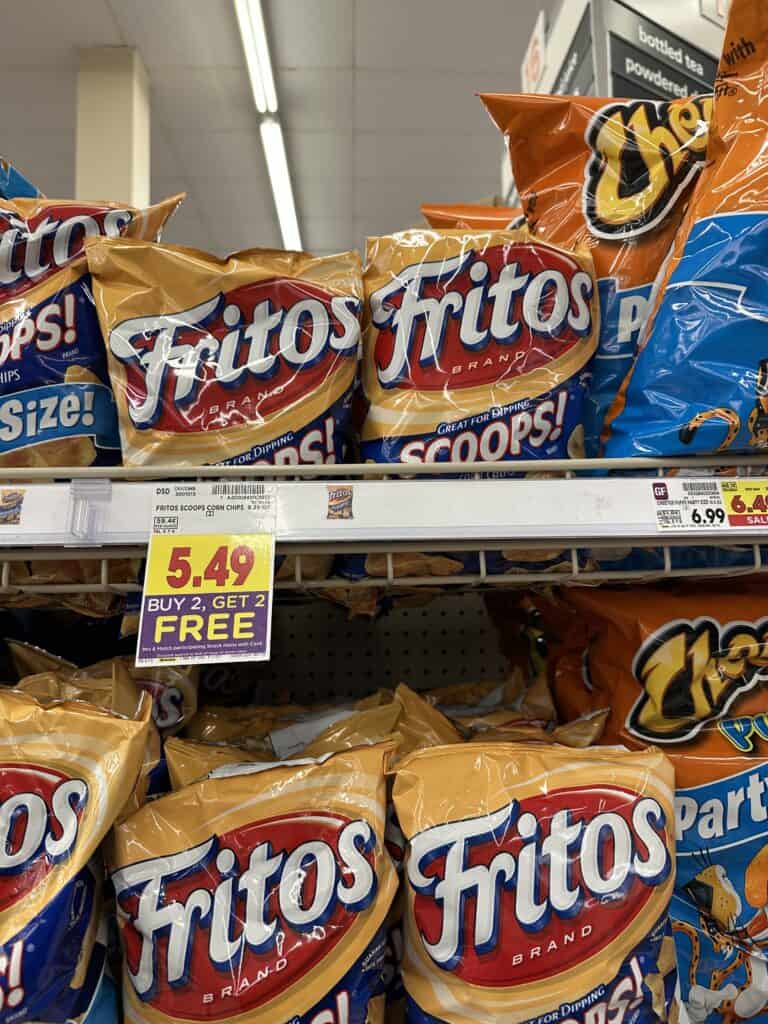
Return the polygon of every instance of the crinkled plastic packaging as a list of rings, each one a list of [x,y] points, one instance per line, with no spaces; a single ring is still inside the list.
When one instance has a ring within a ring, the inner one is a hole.
[[[250,750],[224,743],[217,744],[177,737],[172,737],[165,743],[165,751],[172,790],[181,789],[198,781],[217,769],[226,766],[247,763],[267,763],[276,760],[274,753],[266,747],[262,750]]]
[[[421,212],[431,228],[446,229],[461,228],[507,230],[519,228],[526,223],[522,208],[476,204],[430,204],[426,203],[421,205]]]
[[[705,160],[712,96],[701,96],[667,102],[653,100],[534,95],[488,95],[481,96],[493,120],[507,137],[513,171],[531,232],[542,240],[565,246],[586,245],[591,249],[598,281],[601,313],[600,343],[590,366],[590,381],[585,413],[585,446],[588,457],[597,455],[605,416],[631,364],[647,319],[652,285],[678,230],[691,189]]]
[[[124,953],[124,999],[127,1018],[136,1021],[256,1021],[267,1024],[343,1021],[364,1024],[373,998],[382,996],[383,926],[398,880],[383,843],[385,819],[385,767],[389,745],[359,747],[316,761],[224,767],[203,780],[152,803],[115,829],[113,874]]]
[[[359,351],[362,292],[360,263],[357,253],[317,258],[301,253],[251,249],[222,259],[193,249],[102,239],[86,245],[96,303],[108,351],[110,371],[117,404],[125,465],[280,464],[324,464],[342,460]]]
[[[581,375],[597,344],[599,313],[591,258],[586,250],[571,252],[529,239],[521,232],[413,231],[368,240],[365,277],[366,323],[363,363],[363,386],[370,405],[362,430],[361,455],[368,462],[505,462],[521,458],[543,459],[580,453],[583,394]]]
[[[405,866],[407,902],[404,973],[410,1023],[507,1024],[549,1020],[583,1024],[603,1020],[649,1024],[676,1019],[676,961],[668,914],[674,879],[673,769],[662,753],[594,748],[588,751],[520,744],[494,743],[432,748],[413,755],[399,766],[394,785],[395,807],[408,843]]]
[[[768,68],[768,8],[758,0],[733,0],[717,80],[707,161],[658,286],[647,337],[613,407],[606,453],[610,456],[675,456],[723,451],[748,453],[768,446],[768,282],[765,271],[768,254],[768,173],[763,157],[763,140],[768,129],[768,96],[763,85]]]
[[[17,685],[18,690],[33,697],[44,704],[63,701],[82,701],[117,713],[129,719],[142,720],[148,706],[152,707],[151,695],[145,696],[142,690],[133,680],[126,664],[120,658],[94,667],[92,671],[82,670],[72,674],[68,670],[46,671],[25,677]],[[121,809],[120,816],[131,813],[143,804],[150,794],[157,791],[159,783],[165,774],[162,764],[162,752],[160,736],[154,722],[147,726],[147,744],[140,772],[126,807]]]
[[[76,1022],[84,1018],[98,989],[104,969],[106,950],[101,924],[103,869],[97,852],[115,818],[132,794],[146,747],[149,718],[149,701],[138,721],[80,703],[58,703],[44,706],[25,694],[0,689],[0,821],[4,829],[0,899],[0,953],[4,964],[0,1020],[7,1024],[25,1021]]]
[[[699,756],[729,757],[738,751],[768,755],[768,731],[763,726],[766,703],[764,677],[768,659],[768,627],[762,614],[768,592],[760,583],[721,581],[714,583],[681,584],[665,590],[602,588],[594,590],[574,588],[564,593],[562,600],[572,615],[572,628],[552,654],[553,690],[561,718],[569,720],[592,710],[610,709],[604,740],[636,747],[650,743],[690,754],[677,767],[677,786],[686,787],[699,781]]]
[[[68,675],[72,682],[94,678],[111,677],[114,664],[119,663],[126,669],[134,683],[152,697],[152,715],[154,723],[162,736],[172,735],[181,730],[195,715],[197,707],[198,668],[189,666],[175,666],[137,669],[133,658],[126,656],[110,659],[81,668],[38,647],[15,639],[7,639],[6,643],[19,678],[46,672],[53,672],[63,678]]]
[[[764,952],[768,926],[768,847],[765,840],[768,817],[768,720],[764,679],[768,660],[768,626],[762,614],[767,591],[757,583],[680,586],[668,591],[629,590],[571,591],[565,600],[574,620],[572,632],[553,656],[556,698],[562,714],[569,716],[586,707],[607,709],[605,741],[637,746],[648,743],[662,745],[675,767],[676,785],[677,880],[671,912],[679,959],[682,995],[692,1024],[715,1024],[723,1019],[765,1020],[768,1013],[768,972]]]
[[[114,203],[36,198],[0,200],[0,466],[33,467],[113,464],[121,460],[115,405],[107,370],[106,353],[92,297],[84,252],[84,240],[91,235],[156,237],[184,197],[177,196],[143,210]]]

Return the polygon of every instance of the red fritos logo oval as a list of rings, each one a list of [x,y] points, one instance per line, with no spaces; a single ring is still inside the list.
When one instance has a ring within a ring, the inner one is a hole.
[[[370,295],[371,322],[378,329],[374,357],[380,386],[430,390],[466,388],[524,376],[561,358],[593,333],[592,301],[595,287],[592,276],[565,252],[533,243],[517,243],[480,250],[467,249],[455,256],[417,263],[394,274],[391,281]]]
[[[281,816],[253,823],[209,839],[187,850],[124,867],[113,875],[122,927],[127,971],[138,996],[168,1016],[202,1020],[220,1020],[257,1008],[296,983],[332,952],[376,895],[375,834],[369,823],[333,814],[306,813]]]
[[[121,322],[109,334],[111,354],[124,365],[129,412],[133,426],[179,433],[214,430],[250,424],[287,407],[322,385],[342,361],[356,358],[360,337],[360,300],[353,296],[334,296],[310,282],[287,279],[274,279],[245,285],[228,293],[219,292],[196,306],[171,313],[138,317]]]
[[[414,898],[415,924],[425,950],[435,964],[469,983],[489,987],[507,987],[535,982],[565,971],[607,948],[642,911],[672,869],[665,813],[657,800],[617,787],[567,788],[514,802],[482,817],[435,826],[412,838],[407,871]]]
[[[23,218],[18,211],[6,205],[0,199],[0,301],[4,301],[28,290],[48,278],[83,254],[85,237],[102,235],[115,238],[123,233],[134,217],[130,210],[87,204],[81,205],[46,203],[28,220]]]
[[[84,780],[70,778],[56,770],[21,764],[0,764],[0,912],[11,907],[40,884],[56,865],[70,856],[77,840],[80,820],[88,800],[88,787]]]

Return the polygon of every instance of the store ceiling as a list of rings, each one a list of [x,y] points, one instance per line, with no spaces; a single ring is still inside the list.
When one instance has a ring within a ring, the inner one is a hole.
[[[557,0],[483,0],[469,5],[465,0],[263,0],[304,247],[322,253],[360,245],[366,235],[402,228],[417,222],[420,201],[465,201],[493,195],[499,184],[500,142],[474,91],[518,89],[520,63],[539,5],[553,10]],[[231,0],[25,0],[4,10],[4,58],[1,79],[0,149],[52,197],[73,195],[77,48],[125,44],[139,48],[152,84],[152,199],[185,189],[190,197],[165,235],[168,240],[218,251],[281,244],[254,109]]]

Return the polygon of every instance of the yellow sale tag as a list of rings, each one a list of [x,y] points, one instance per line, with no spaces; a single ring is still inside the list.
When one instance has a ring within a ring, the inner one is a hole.
[[[206,534],[187,535],[155,535],[152,539],[150,556],[145,576],[145,590],[157,595],[235,593],[247,590],[265,591],[270,589],[274,554],[274,536],[267,534],[240,535]]]
[[[768,526],[768,479],[752,478],[721,481],[721,490],[729,525],[735,527],[759,527]]]
[[[267,660],[269,656],[275,547],[274,524],[274,495],[264,484],[243,482],[235,484],[198,483],[157,486],[153,508],[153,527],[148,550],[140,619],[137,665],[142,666]]]

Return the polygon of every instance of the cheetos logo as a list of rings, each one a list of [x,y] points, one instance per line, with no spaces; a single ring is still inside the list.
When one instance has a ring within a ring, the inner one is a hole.
[[[751,623],[733,622],[722,624],[712,618],[701,618],[694,620],[676,620],[649,637],[634,658],[633,673],[641,688],[641,694],[628,715],[627,727],[632,734],[646,741],[657,743],[681,742],[695,737],[707,723],[723,718],[740,695],[752,689],[768,676],[768,618]]]
[[[669,102],[642,100],[612,103],[598,110],[587,128],[586,141],[592,153],[587,164],[584,191],[584,214],[591,232],[601,238],[614,240],[641,235],[656,228],[664,219],[700,169],[705,159],[713,100],[710,95]]]

